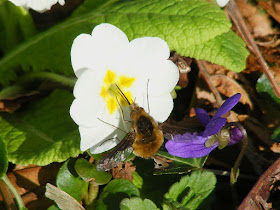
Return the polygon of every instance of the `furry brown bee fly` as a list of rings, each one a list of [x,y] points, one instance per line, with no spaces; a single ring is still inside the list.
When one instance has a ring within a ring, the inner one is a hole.
[[[100,160],[97,165],[97,170],[109,170],[115,167],[125,160],[129,156],[132,151],[137,156],[144,158],[150,158],[158,151],[162,144],[164,139],[163,133],[158,124],[143,108],[139,106],[134,102],[131,103],[125,95],[118,86],[119,85],[115,84],[118,90],[121,97],[127,102],[130,107],[131,126],[131,130],[120,143]]]

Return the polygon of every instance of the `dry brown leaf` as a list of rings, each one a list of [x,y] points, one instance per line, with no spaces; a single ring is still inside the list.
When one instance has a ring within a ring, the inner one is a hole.
[[[173,161],[174,160],[169,160],[163,157],[156,155],[155,155],[152,157],[155,163],[155,169],[163,169],[168,168]]]
[[[32,97],[39,94],[39,92],[37,91],[28,91],[30,92],[20,93],[16,94],[16,95],[0,99],[0,111],[3,112],[13,113],[14,112],[20,108],[22,104],[31,99],[32,99]]]
[[[120,164],[116,167],[112,169],[112,176],[117,179],[117,178],[121,178],[126,179],[130,181],[134,180],[133,179],[133,177],[132,173],[136,170],[136,166],[132,166],[132,163],[130,162],[125,162]]]
[[[275,153],[280,153],[280,144],[278,143],[273,143],[271,147],[270,146],[270,150],[274,152]]]
[[[267,14],[265,13],[261,13],[259,9],[255,6],[251,4],[244,0],[237,0],[236,3],[242,15],[245,19],[247,21],[247,25],[255,37],[264,36],[266,36],[270,34],[274,34],[275,33],[271,26],[272,25],[270,20]]]
[[[54,163],[47,166],[42,167],[37,166],[33,167],[28,167],[25,169],[18,170],[8,173],[7,175],[11,182],[22,197],[24,203],[28,209],[39,209],[37,208],[43,209],[47,208],[54,203],[44,196],[45,189],[45,185],[49,182],[54,182],[56,178],[57,173],[61,165],[62,164]],[[1,194],[0,196],[0,202],[2,199]]]
[[[223,75],[212,75],[211,78],[212,83],[214,84],[219,92],[228,97],[230,97],[235,94],[237,93],[241,93],[242,98],[241,96],[240,102],[244,104],[248,104],[251,109],[253,109],[253,105],[247,93],[240,84],[239,84],[234,80],[227,76]]]
[[[258,4],[272,17],[279,23],[280,23],[280,18],[279,13],[276,12],[275,7],[274,1],[270,1],[267,0],[263,1],[258,1]]]
[[[69,210],[67,209],[76,210],[85,210],[85,208],[74,198],[62,190],[55,186],[48,183],[46,186],[46,194],[45,192],[46,197],[47,197],[55,201],[58,206],[61,210]]]

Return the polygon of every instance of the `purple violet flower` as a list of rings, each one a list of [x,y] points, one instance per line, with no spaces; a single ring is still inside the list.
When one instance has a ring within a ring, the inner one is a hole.
[[[212,136],[218,133],[225,125],[228,119],[221,117],[232,109],[239,101],[241,94],[237,93],[225,101],[216,113],[211,119],[205,110],[200,108],[195,108],[196,115],[198,119],[202,124],[205,128],[204,132],[191,134],[192,133],[186,133],[182,135],[177,135],[173,137],[173,139],[168,141],[165,145],[166,149],[167,149],[168,153],[174,156],[185,158],[197,158],[202,157],[207,155],[220,144],[217,140],[212,146],[208,147],[205,146],[205,142]],[[240,130],[236,127],[229,130],[230,137],[228,145],[232,145],[237,143],[242,140],[243,136]]]

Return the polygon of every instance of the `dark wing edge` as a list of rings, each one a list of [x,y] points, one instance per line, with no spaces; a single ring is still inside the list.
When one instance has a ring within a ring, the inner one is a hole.
[[[107,171],[117,166],[122,162],[131,154],[133,150],[132,145],[134,141],[135,137],[135,133],[133,132],[129,132],[118,145],[114,148],[108,153],[100,159],[96,166],[97,171]]]

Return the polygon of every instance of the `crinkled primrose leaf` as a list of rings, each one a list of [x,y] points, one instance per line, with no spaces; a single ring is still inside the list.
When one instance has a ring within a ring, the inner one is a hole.
[[[123,210],[157,210],[159,209],[151,200],[147,199],[141,200],[143,199],[136,197],[134,197],[129,199],[127,198],[123,199],[120,204],[120,209]]]
[[[169,192],[164,195],[165,200],[163,205],[163,209],[183,208],[190,209],[196,209],[209,195],[214,189],[216,184],[216,178],[214,173],[206,171],[201,172],[199,171],[195,171],[190,175],[184,176],[180,181],[174,184],[170,187]]]
[[[94,180],[94,184],[98,185],[102,185],[106,184],[111,180],[112,176],[111,174],[104,172],[100,172],[96,170],[96,166],[86,160],[82,158],[79,158],[75,163],[75,169],[77,173],[84,181],[88,182],[93,179]]]
[[[29,12],[20,7],[15,6],[15,5],[8,1],[1,1],[0,6],[0,49],[5,53],[9,52],[12,49],[18,44],[36,34],[37,32],[35,28],[34,23],[31,16]]]
[[[0,137],[0,178],[2,178],[6,173],[8,168],[8,164],[7,151],[6,146],[1,136]]]
[[[208,156],[203,157],[199,158],[182,158],[170,155],[168,152],[160,151],[159,151],[155,154],[157,155],[173,161],[171,167],[163,170],[159,169],[155,170],[154,173],[156,175],[169,174],[173,174],[184,173],[189,170],[196,170],[201,169],[206,161]]]
[[[75,169],[75,165],[76,159],[70,159],[63,164],[59,171],[57,176],[56,183],[57,187],[64,191],[74,198],[79,202],[87,195],[88,191],[88,187],[89,183],[84,181],[76,172]]]
[[[165,40],[168,44],[171,50],[175,50],[183,56],[189,56],[200,59],[205,59],[211,62],[226,66],[229,70],[239,71],[243,70],[247,54],[241,40],[234,34],[230,35],[231,40],[228,43],[229,35],[219,36],[229,31],[231,26],[222,10],[206,1],[202,0],[141,0],[143,1],[124,2],[110,8],[106,8],[98,11],[94,11],[70,19],[40,34],[19,46],[4,57],[0,62],[0,83],[6,85],[12,80],[16,80],[17,77],[15,72],[19,66],[26,72],[44,71],[47,69],[53,72],[69,75],[73,75],[70,62],[69,54],[73,40],[80,33],[89,33],[93,27],[101,23],[110,23],[118,27],[128,36],[129,40],[139,37],[148,36],[159,37]],[[218,44],[222,41],[228,44]],[[236,55],[238,55],[238,61],[236,61]],[[237,45],[241,47],[234,47]]]
[[[76,125],[71,119],[69,115],[69,108],[73,98],[72,94],[66,91],[56,90],[47,97],[47,98],[35,101],[20,112],[11,115],[5,114],[1,114],[0,119],[0,132],[7,146],[9,162],[25,165],[31,164],[42,165],[46,165],[52,162],[62,162],[69,158],[80,154],[79,144],[80,138]]]
[[[125,198],[128,198],[136,196],[139,197],[140,193],[136,186],[127,180],[125,179],[114,179],[107,184],[100,195],[98,200],[96,209],[114,209],[118,206],[119,206],[121,201]]]
[[[265,74],[263,74],[258,80],[256,85],[256,89],[258,93],[262,94],[262,95],[270,97],[275,103],[280,104],[280,100],[275,94],[272,87],[271,86],[271,85]],[[280,85],[279,82],[278,85]]]

